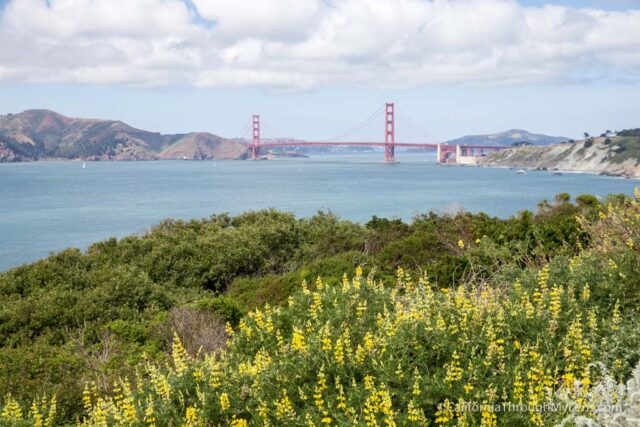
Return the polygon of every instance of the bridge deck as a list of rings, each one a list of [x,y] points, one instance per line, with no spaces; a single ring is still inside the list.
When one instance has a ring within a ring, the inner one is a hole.
[[[385,147],[385,142],[328,142],[292,141],[287,141],[285,142],[267,142],[256,145],[250,144],[249,147],[269,148],[270,147],[292,147],[315,146],[366,146]],[[423,143],[411,143],[395,142],[392,146],[399,147],[427,148],[436,149],[439,144]],[[459,145],[463,148],[495,150],[500,150],[508,147],[494,146],[470,145]],[[455,145],[451,145],[441,144],[441,147],[445,147],[455,149]]]

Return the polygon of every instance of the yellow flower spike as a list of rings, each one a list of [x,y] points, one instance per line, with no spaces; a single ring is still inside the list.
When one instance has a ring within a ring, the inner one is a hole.
[[[186,409],[185,414],[185,423],[182,425],[185,427],[192,427],[199,426],[203,425],[203,423],[200,419],[196,408],[192,406],[190,406]]]
[[[457,243],[457,245],[460,249],[464,249],[465,248],[465,244],[463,240],[459,240]]]
[[[230,323],[230,322],[227,321],[225,325],[225,330],[227,334],[230,338],[233,337],[234,333],[234,331]]]
[[[145,411],[144,422],[146,423],[147,427],[155,427],[156,425],[156,421],[153,401],[150,397],[147,402],[147,403]]]
[[[230,403],[229,396],[226,392],[222,392],[219,397],[219,401],[220,407],[223,412],[226,411],[230,408]]]
[[[356,308],[356,317],[359,321],[363,317],[367,310],[367,301],[365,300],[360,302],[359,302]]]
[[[294,328],[291,344],[292,349],[295,350],[305,353],[307,351],[307,347],[305,341],[305,337],[303,333],[300,329],[296,328]]]
[[[295,417],[295,411],[293,407],[292,403],[287,394],[287,390],[283,390],[283,397],[275,402],[276,407],[276,418],[281,421],[287,419],[291,419]]]
[[[83,406],[85,412],[90,412],[92,408],[93,404],[92,403],[92,397],[91,392],[89,389],[88,384],[85,384],[85,386],[82,394]]]
[[[361,278],[363,273],[362,267],[359,264],[356,268],[355,273],[356,278]]]
[[[184,347],[179,337],[175,331],[174,333],[172,347],[172,356],[177,375],[181,375],[186,371],[187,367],[188,356]]]
[[[446,425],[449,421],[453,420],[454,415],[453,406],[449,400],[450,399],[445,399],[445,401],[440,404],[438,404],[438,408],[435,415],[435,423],[440,426]]]
[[[620,306],[619,300],[617,300],[615,305],[614,308],[612,318],[612,324],[611,329],[614,331],[618,331],[620,328],[621,319]]]
[[[43,415],[40,413],[38,404],[36,400],[34,399],[30,408],[30,416],[33,420],[33,426],[36,427],[43,427]]]
[[[320,293],[316,292],[313,292],[312,297],[312,302],[310,306],[309,307],[309,312],[312,318],[316,320],[318,319],[318,314],[323,310],[321,297]]]
[[[47,418],[45,421],[45,426],[47,427],[51,427],[54,425],[57,412],[57,399],[55,395],[50,399],[49,405],[49,409],[48,413]]]
[[[374,378],[370,375],[366,375],[364,378],[364,388],[367,390],[372,391],[374,388]]]
[[[413,399],[411,399],[408,404],[407,409],[408,419],[414,423],[422,425],[422,424],[426,424],[426,418],[423,410],[417,407]]]
[[[454,382],[461,380],[463,375],[464,370],[462,368],[459,361],[459,355],[455,349],[452,355],[452,361],[446,365],[446,373],[445,380],[450,386]]]
[[[235,414],[231,422],[231,427],[248,427],[248,421],[241,418],[237,418],[236,419]]]
[[[481,422],[480,427],[497,427],[497,417],[495,413],[491,404],[485,402],[480,406],[482,407],[481,414]]]

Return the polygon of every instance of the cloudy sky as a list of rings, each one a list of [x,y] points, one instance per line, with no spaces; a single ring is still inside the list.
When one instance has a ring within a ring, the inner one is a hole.
[[[137,127],[165,132],[206,131],[236,137],[251,113],[260,113],[268,123],[288,136],[322,139],[352,127],[389,99],[438,139],[514,128],[573,137],[582,133],[640,126],[640,0],[102,0],[0,0],[0,113],[17,112],[30,108],[48,108],[73,116],[121,119]]]

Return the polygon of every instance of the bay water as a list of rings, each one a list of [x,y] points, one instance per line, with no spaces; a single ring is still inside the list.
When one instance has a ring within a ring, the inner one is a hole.
[[[206,217],[214,213],[228,212],[232,214],[271,207],[295,213],[299,217],[311,216],[319,210],[331,211],[343,218],[365,223],[373,216],[410,220],[416,215],[430,211],[453,212],[462,209],[506,217],[525,209],[534,210],[541,199],[552,200],[557,193],[566,192],[574,196],[587,193],[602,196],[612,193],[631,193],[639,181],[580,174],[556,174],[542,171],[518,175],[512,169],[437,166],[433,154],[398,153],[398,164],[382,164],[382,153],[348,154],[260,161],[163,161],[141,162],[87,162],[86,169],[77,161],[51,161],[27,163],[0,164],[0,270],[38,259],[70,246],[82,248],[109,237],[144,232],[164,218],[188,219]]]

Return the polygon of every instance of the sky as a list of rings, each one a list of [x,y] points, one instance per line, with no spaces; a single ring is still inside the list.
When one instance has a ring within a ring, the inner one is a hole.
[[[32,108],[48,108],[69,116],[122,120],[139,128],[167,133],[206,131],[229,137],[239,136],[251,114],[259,114],[276,136],[324,140],[352,127],[390,100],[437,140],[516,128],[565,137],[640,126],[640,0],[225,0],[0,0],[0,114],[15,113]]]

